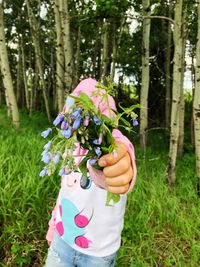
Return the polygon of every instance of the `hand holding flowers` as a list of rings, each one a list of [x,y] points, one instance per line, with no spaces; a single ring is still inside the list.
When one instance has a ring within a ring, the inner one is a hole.
[[[70,95],[70,101],[68,97],[64,111],[55,119],[53,123],[55,127],[53,129],[49,128],[42,133],[42,135],[45,139],[50,133],[53,136],[49,142],[44,146],[44,150],[42,154],[42,161],[46,164],[45,168],[41,171],[40,176],[51,175],[57,168],[59,165],[59,175],[67,174],[73,171],[80,170],[84,176],[87,176],[87,161],[95,168],[102,169],[106,179],[107,190],[109,191],[107,199],[107,203],[112,199],[115,203],[119,201],[120,197],[119,195],[114,195],[111,193],[118,194],[125,193],[128,189],[130,181],[133,175],[130,158],[126,146],[122,143],[116,143],[114,138],[112,135],[112,131],[120,126],[124,127],[128,130],[131,131],[132,126],[130,122],[124,119],[123,115],[127,115],[133,121],[133,125],[137,125],[137,115],[132,111],[139,106],[137,105],[126,108],[122,108],[123,112],[119,113],[115,110],[111,110],[108,99],[112,84],[108,87],[99,84],[96,91],[93,92],[94,96],[101,96],[99,102],[99,106],[95,106],[90,97],[86,94],[81,92],[79,96]],[[77,142],[83,150],[87,151],[79,165],[75,164],[75,158],[81,155],[75,155],[74,153]],[[109,116],[103,115],[99,107],[103,103],[107,106]],[[123,125],[120,124],[122,121]]]
[[[132,169],[130,157],[126,146],[121,142],[116,142],[115,145],[115,150],[117,151],[116,155],[113,153],[107,154],[101,157],[98,162],[99,166],[104,167],[103,172],[105,177],[107,190],[112,193],[115,194],[123,194],[127,192],[129,188],[131,180],[133,176],[133,169]]]

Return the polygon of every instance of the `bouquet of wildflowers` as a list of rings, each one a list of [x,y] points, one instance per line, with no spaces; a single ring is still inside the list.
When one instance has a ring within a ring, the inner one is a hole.
[[[108,97],[112,94],[113,89],[113,85],[111,84],[107,87],[99,83],[96,90],[92,93],[95,97],[101,95],[100,104],[102,101],[106,102],[109,114],[109,116],[103,115],[100,110],[100,106],[97,108],[87,94],[81,92],[79,96],[70,95],[72,105],[68,107],[61,113],[57,117],[53,123],[54,126],[42,132],[42,137],[46,138],[47,136],[51,138],[45,145],[42,154],[42,161],[46,164],[39,176],[52,175],[58,168],[60,176],[71,173],[73,171],[81,171],[84,176],[87,177],[87,162],[95,168],[100,169],[98,165],[98,159],[103,155],[109,153],[115,153],[115,141],[112,135],[112,131],[120,126],[125,127],[127,131],[132,131],[132,125],[136,126],[138,124],[137,120],[137,116],[134,110],[139,105],[134,105],[127,108],[124,108],[120,106],[123,112],[119,113],[115,110],[111,110]],[[75,164],[75,160],[76,156],[81,156],[73,154],[78,143],[82,149],[87,151],[79,165]],[[112,200],[116,203],[120,200],[120,196],[107,192],[107,204]],[[130,121],[124,119],[123,115],[127,115]],[[100,90],[104,94],[100,94]]]

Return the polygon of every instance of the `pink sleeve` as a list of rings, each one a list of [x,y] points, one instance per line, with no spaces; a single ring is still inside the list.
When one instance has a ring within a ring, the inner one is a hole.
[[[46,236],[46,240],[48,241],[52,241],[53,239],[54,234],[55,230],[55,224],[56,216],[56,212],[57,206],[55,206],[52,212],[52,216],[49,222],[49,226]]]
[[[131,181],[130,186],[127,192],[126,193],[130,192],[134,185],[135,184],[137,171],[135,160],[134,148],[132,144],[127,137],[124,136],[119,130],[115,129],[112,134],[116,141],[119,141],[126,145],[127,148],[131,159],[133,170],[133,176]],[[88,168],[91,176],[92,177],[95,184],[100,187],[106,189],[105,177],[102,171],[94,169],[94,168],[89,165],[88,164]]]

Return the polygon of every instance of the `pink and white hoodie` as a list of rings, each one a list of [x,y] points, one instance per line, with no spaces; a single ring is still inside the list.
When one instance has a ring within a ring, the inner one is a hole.
[[[105,178],[102,171],[96,170],[90,166],[88,166],[89,171],[87,179],[79,172],[72,172],[71,174],[62,176],[61,186],[57,200],[57,203],[52,213],[52,217],[49,223],[49,229],[47,233],[46,240],[52,241],[55,230],[66,243],[75,249],[85,254],[101,257],[107,256],[113,254],[119,249],[121,240],[121,232],[123,228],[123,224],[127,194],[120,195],[120,200],[117,204],[111,202],[109,206],[106,205],[107,192],[105,188]],[[109,114],[106,102],[100,102],[101,97],[92,95],[93,91],[96,90],[97,81],[90,78],[82,81],[80,83],[73,92],[73,95],[77,96],[82,92],[83,92],[90,96],[96,107],[100,106],[100,109],[103,114],[109,116]],[[126,145],[131,158],[134,175],[130,184],[130,187],[127,193],[131,190],[134,185],[136,177],[136,170],[134,150],[133,145],[119,130],[115,129],[112,134],[116,141],[121,141]],[[75,152],[76,155],[82,155],[87,152],[78,146]],[[111,109],[116,109],[114,99],[110,95],[109,100]],[[81,157],[76,161],[80,161],[82,157]]]

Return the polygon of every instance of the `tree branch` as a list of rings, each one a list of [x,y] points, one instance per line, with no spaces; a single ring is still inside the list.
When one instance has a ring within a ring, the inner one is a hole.
[[[143,19],[162,19],[167,20],[173,24],[174,24],[174,20],[168,17],[164,16],[144,16]]]

